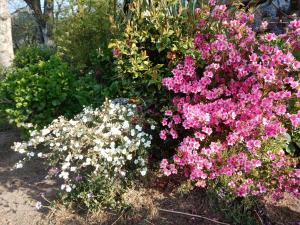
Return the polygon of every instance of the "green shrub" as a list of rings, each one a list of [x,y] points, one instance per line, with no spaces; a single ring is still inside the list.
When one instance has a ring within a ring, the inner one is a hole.
[[[124,19],[117,18],[119,22],[114,27],[120,32],[115,32],[116,38],[112,40],[109,46],[114,56],[114,77],[110,78],[109,87],[105,88],[106,93],[113,97],[122,96],[130,98],[145,105],[145,112],[147,116],[157,122],[162,120],[161,108],[169,103],[170,94],[162,86],[162,79],[170,76],[171,72],[175,65],[183,59],[185,55],[195,52],[190,50],[194,47],[193,40],[195,23],[193,10],[188,7],[185,8],[178,5],[178,1],[160,0],[154,0],[150,6],[140,1],[133,1],[129,10]],[[170,149],[177,144],[177,140],[170,141],[166,144],[156,134],[151,149],[151,153],[155,158],[159,158],[171,154],[172,151],[160,151],[166,146]]]
[[[299,157],[300,153],[300,129],[298,128],[296,129],[292,129],[289,134],[286,134],[286,140],[287,138],[286,145],[284,148],[287,153],[293,157]]]
[[[64,115],[69,117],[80,111],[83,105],[87,105],[92,103],[96,97],[96,92],[100,92],[97,86],[91,77],[77,80],[70,71],[69,66],[65,63],[56,55],[50,56],[49,60],[44,60],[34,54],[35,61],[31,64],[23,65],[23,68],[18,68],[8,73],[0,85],[0,98],[2,99],[1,110],[7,117],[11,123],[15,124],[19,127],[24,127],[25,124],[30,123],[38,127],[41,127],[49,123],[55,118],[60,115]],[[20,56],[20,58],[26,58]]]
[[[187,8],[176,8],[177,3],[170,1],[165,0],[161,1],[153,1],[151,6],[145,7],[137,2],[134,2],[124,22],[125,26],[124,32],[120,33],[119,37],[113,40],[109,46],[113,52],[115,60],[115,71],[117,75],[113,84],[119,86],[119,95],[131,97],[137,97],[143,100],[148,105],[158,106],[167,96],[167,92],[162,92],[161,79],[169,75],[175,64],[182,60],[183,56],[192,52],[188,50],[193,48],[194,22],[193,13]]]
[[[32,64],[36,64],[40,62],[41,61],[45,61],[49,60],[51,56],[55,53],[54,49],[52,49],[44,45],[28,45],[20,48],[16,53],[14,61],[14,65],[18,68],[23,68],[27,66]]]
[[[91,68],[93,64],[92,59],[94,55],[100,47],[107,46],[107,43],[110,37],[110,30],[109,13],[110,5],[108,1],[104,0],[83,0],[79,1],[70,1],[69,10],[72,13],[65,16],[58,20],[56,24],[55,39],[56,45],[57,43],[58,52],[72,67],[75,71],[82,74],[86,71]]]

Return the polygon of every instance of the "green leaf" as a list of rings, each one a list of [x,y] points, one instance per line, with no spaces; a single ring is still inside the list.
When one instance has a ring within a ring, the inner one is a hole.
[[[52,103],[53,106],[57,106],[61,103],[57,100],[53,100]]]
[[[288,144],[286,148],[286,152],[290,154],[290,155],[294,155],[296,151],[296,148],[294,143],[292,142]]]

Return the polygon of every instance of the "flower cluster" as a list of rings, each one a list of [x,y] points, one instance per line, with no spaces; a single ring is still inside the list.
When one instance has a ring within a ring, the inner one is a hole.
[[[195,49],[201,56],[201,60],[189,56],[172,71],[173,76],[163,79],[163,85],[176,94],[173,100],[174,109],[166,111],[162,124],[167,128],[160,132],[160,138],[165,139],[169,136],[174,139],[183,138],[173,159],[173,164],[163,160],[160,166],[166,175],[177,173],[181,168],[187,178],[195,181],[197,186],[205,187],[210,181],[221,180],[227,188],[238,196],[255,195],[272,192],[274,198],[279,199],[285,190],[299,197],[300,170],[295,168],[296,162],[284,154],[283,148],[273,147],[268,148],[267,143],[273,143],[282,138],[291,128],[300,126],[300,111],[295,114],[289,113],[288,104],[292,98],[299,98],[300,94],[299,76],[300,62],[296,60],[292,53],[294,45],[299,44],[299,37],[300,21],[292,21],[286,34],[278,36],[271,33],[259,35],[254,32],[251,27],[253,16],[243,12],[228,10],[225,5],[217,5],[208,10],[203,9],[196,11],[200,21],[198,33],[195,38]]]
[[[85,182],[88,178],[92,182],[91,180],[101,177],[102,181],[109,182],[116,179],[121,180],[126,180],[130,177],[145,176],[147,172],[147,150],[151,145],[152,136],[143,131],[143,125],[145,121],[138,115],[136,105],[127,103],[126,101],[106,101],[101,108],[85,107],[83,111],[70,120],[63,117],[54,120],[50,125],[39,131],[35,130],[31,131],[31,136],[29,141],[20,143],[15,143],[12,149],[24,155],[26,160],[36,157],[46,160],[51,167],[49,174],[56,175],[64,181],[60,189],[67,192],[72,192],[80,182]],[[90,192],[89,195],[93,195],[100,194]],[[152,124],[151,129],[156,128]],[[16,167],[21,168],[20,163]]]

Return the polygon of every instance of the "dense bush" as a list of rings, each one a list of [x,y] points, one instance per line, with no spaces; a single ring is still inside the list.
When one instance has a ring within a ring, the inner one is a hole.
[[[102,51],[101,48],[107,48],[107,44],[111,36],[110,32],[109,11],[111,8],[110,1],[102,0],[85,0],[81,1],[71,1],[67,8],[66,15],[59,19],[56,24],[55,41],[58,49],[58,53],[68,62],[77,73],[81,73],[92,68],[94,66],[93,57],[98,51]]]
[[[88,105],[95,102],[96,95],[100,90],[91,77],[77,80],[70,71],[69,66],[65,63],[56,55],[49,56],[50,54],[47,49],[44,53],[41,49],[33,47],[32,51],[19,52],[16,56],[16,64],[20,67],[7,73],[0,85],[0,95],[3,102],[1,105],[1,110],[7,117],[10,121],[20,127],[24,126],[29,123],[41,127],[49,123],[55,118],[60,115],[71,116],[80,111],[83,105]]]
[[[44,45],[38,45],[32,44],[34,45],[27,45],[22,47],[17,51],[14,59],[14,63],[15,67],[19,68],[23,68],[32,64],[36,64],[40,62],[41,61],[48,61],[53,54],[54,56],[55,50]]]
[[[161,80],[168,75],[175,64],[182,59],[185,54],[192,48],[192,40],[195,23],[193,16],[189,14],[189,9],[177,7],[177,3],[165,0],[162,1],[153,1],[151,5],[147,7],[142,4],[138,1],[132,3],[124,23],[124,32],[121,32],[117,38],[111,41],[110,45],[115,59],[114,64],[117,77],[114,85],[119,87],[119,95],[131,97],[136,97],[146,103],[147,106],[157,106],[166,99],[167,92],[162,91]]]
[[[49,173],[56,175],[64,181],[61,187],[64,200],[70,200],[86,206],[90,209],[101,206],[120,207],[121,194],[134,178],[147,175],[147,158],[148,154],[146,149],[150,147],[152,136],[143,131],[145,122],[138,112],[136,105],[131,104],[126,100],[122,99],[113,101],[106,101],[101,108],[86,107],[82,112],[69,121],[64,116],[54,120],[50,125],[39,131],[32,131],[30,141],[21,143],[15,143],[14,150],[24,155],[24,160],[28,160],[35,157],[45,160],[51,167]],[[20,168],[24,165],[20,161],[15,167]],[[153,125],[148,124],[148,129],[155,127]]]
[[[172,107],[165,112],[165,117],[162,122],[166,128],[159,133],[162,139],[170,137],[181,141],[171,163],[164,159],[161,163],[161,167],[166,175],[181,173],[194,182],[196,186],[204,187],[223,188],[239,197],[272,193],[273,199],[280,199],[285,191],[299,197],[300,169],[296,168],[297,160],[292,158],[284,152],[288,140],[286,134],[300,126],[300,111],[289,111],[289,106],[292,99],[299,101],[300,88],[298,75],[300,66],[300,62],[295,59],[292,53],[295,44],[299,43],[300,21],[294,21],[290,23],[288,32],[284,35],[277,36],[271,32],[257,36],[250,27],[254,17],[241,11],[228,10],[225,5],[213,6],[215,1],[210,1],[211,5],[197,10],[199,22],[198,31],[194,41],[196,47],[195,51],[201,54],[201,60],[188,55],[172,72],[172,77],[163,79],[163,85],[175,93]],[[267,27],[265,22],[261,29]]]

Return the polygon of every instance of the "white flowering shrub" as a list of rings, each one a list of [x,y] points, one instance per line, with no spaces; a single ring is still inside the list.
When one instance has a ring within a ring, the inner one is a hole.
[[[14,144],[13,149],[18,152],[25,155],[23,162],[34,157],[44,159],[50,166],[49,174],[57,176],[62,179],[61,192],[64,199],[83,203],[88,207],[99,206],[117,206],[122,190],[127,185],[135,178],[146,175],[147,171],[147,150],[151,145],[152,136],[143,131],[143,126],[145,122],[142,117],[138,115],[136,105],[124,102],[112,101],[107,100],[101,108],[94,109],[90,107],[85,107],[83,111],[72,119],[68,120],[62,116],[54,120],[50,125],[39,131],[35,130],[30,132],[30,140],[22,143],[19,142]],[[22,162],[16,164],[17,169],[22,167]],[[156,128],[152,124],[151,129]]]

